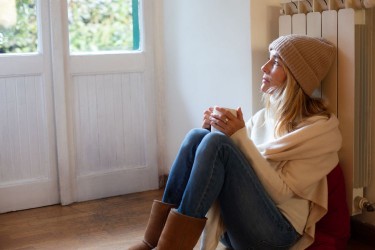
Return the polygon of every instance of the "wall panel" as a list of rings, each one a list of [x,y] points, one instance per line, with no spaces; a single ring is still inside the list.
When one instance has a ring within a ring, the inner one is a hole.
[[[73,76],[75,112],[75,122],[74,127],[76,142],[76,163],[78,176],[84,176],[124,169],[134,168],[138,168],[146,166],[146,152],[145,145],[146,141],[145,122],[145,99],[144,86],[141,73],[126,73],[122,74],[108,74]]]

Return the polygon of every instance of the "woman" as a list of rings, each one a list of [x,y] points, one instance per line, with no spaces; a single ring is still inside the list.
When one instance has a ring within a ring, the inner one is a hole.
[[[264,94],[265,108],[254,115],[246,125],[240,108],[237,109],[237,117],[225,109],[217,108],[218,114],[214,114],[212,107],[204,112],[203,129],[194,129],[187,134],[172,166],[162,201],[154,201],[148,225],[143,242],[129,249],[193,249],[205,227],[202,249],[215,249],[219,238],[230,249],[304,249],[313,243],[315,224],[327,212],[327,187],[326,176],[338,163],[337,151],[341,148],[341,135],[339,131],[337,118],[329,112],[321,99],[311,96],[327,73],[335,57],[335,47],[323,39],[288,34],[277,39],[269,45],[270,59],[262,66],[263,76],[261,90]],[[206,216],[211,207],[213,211],[210,216],[206,225]],[[211,126],[222,133],[210,133]],[[215,209],[214,203],[220,209]]]

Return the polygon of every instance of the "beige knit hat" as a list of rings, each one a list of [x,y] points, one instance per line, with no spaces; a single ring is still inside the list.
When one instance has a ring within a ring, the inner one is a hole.
[[[286,35],[278,38],[269,45],[269,51],[276,51],[290,71],[303,90],[307,95],[311,96],[314,90],[319,87],[320,83],[328,72],[335,58],[336,52],[336,48],[328,41],[322,38],[316,38],[300,35]]]

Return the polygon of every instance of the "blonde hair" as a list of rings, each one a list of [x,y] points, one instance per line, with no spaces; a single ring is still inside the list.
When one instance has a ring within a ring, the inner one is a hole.
[[[279,137],[295,130],[300,123],[309,117],[317,115],[330,117],[330,113],[327,111],[327,107],[323,99],[310,97],[305,93],[292,75],[288,68],[283,63],[282,65],[286,74],[285,84],[282,85],[271,94],[263,94],[263,98],[267,112],[269,115],[272,108],[276,123],[275,124],[275,136]]]

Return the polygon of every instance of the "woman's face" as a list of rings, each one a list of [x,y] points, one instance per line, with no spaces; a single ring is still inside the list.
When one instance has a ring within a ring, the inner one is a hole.
[[[261,68],[264,74],[262,80],[261,91],[265,93],[271,94],[277,89],[285,83],[286,78],[286,74],[283,67],[283,63],[280,57],[279,58],[275,51],[271,51],[270,54],[270,58]]]

